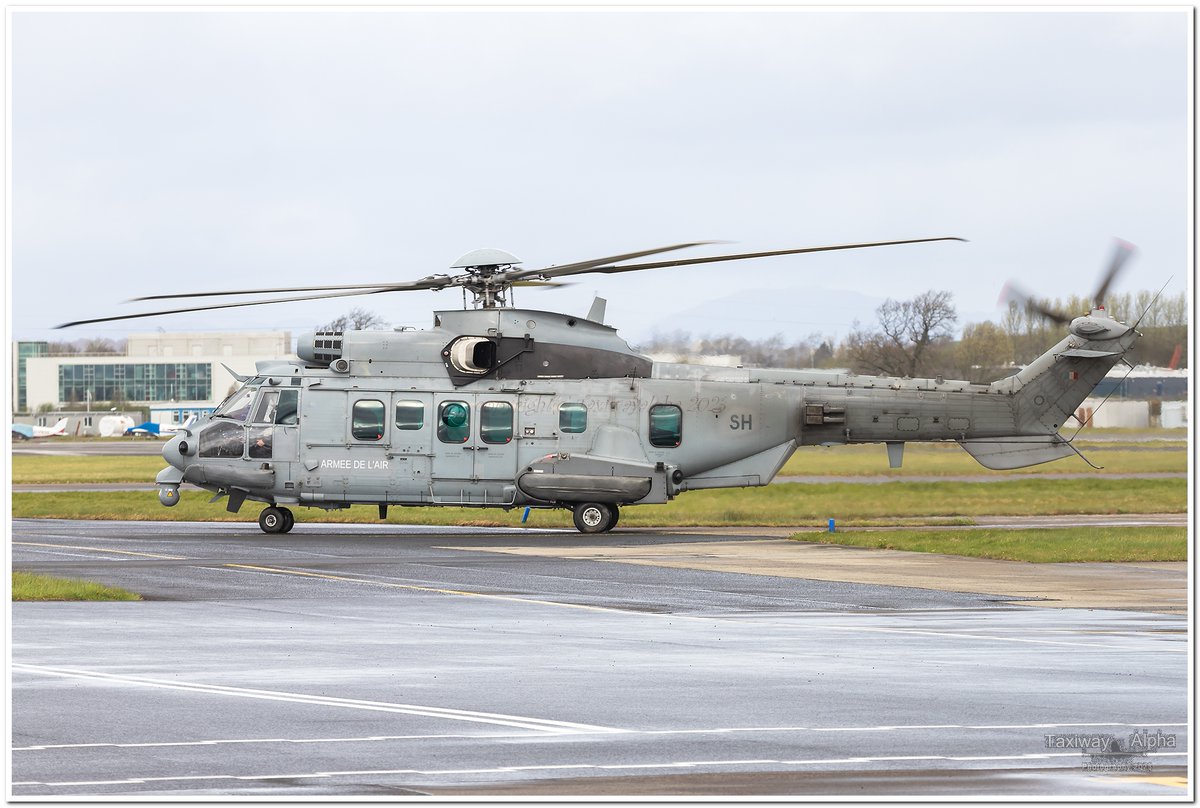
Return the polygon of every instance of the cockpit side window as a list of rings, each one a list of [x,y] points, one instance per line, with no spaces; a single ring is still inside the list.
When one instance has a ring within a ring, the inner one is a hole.
[[[294,425],[298,423],[298,408],[299,390],[281,390],[279,400],[273,423],[284,425]]]
[[[252,423],[273,423],[279,400],[280,391],[276,390],[266,390],[260,396],[256,405],[252,419]]]
[[[266,423],[286,425],[293,425],[297,423],[299,393],[295,390],[266,390],[260,395],[251,420],[254,423]]]
[[[199,456],[203,458],[241,458],[244,452],[245,440],[244,428],[236,424],[224,423],[217,423],[209,426],[199,433]]]
[[[247,386],[240,389],[214,411],[213,417],[221,417],[241,421],[245,421],[249,413],[257,389]]]

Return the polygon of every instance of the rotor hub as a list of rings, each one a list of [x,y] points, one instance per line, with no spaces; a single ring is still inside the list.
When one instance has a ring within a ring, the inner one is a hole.
[[[459,258],[451,267],[455,269],[490,269],[494,271],[501,267],[514,265],[522,263],[521,259],[505,251],[493,248],[484,248],[471,251]]]

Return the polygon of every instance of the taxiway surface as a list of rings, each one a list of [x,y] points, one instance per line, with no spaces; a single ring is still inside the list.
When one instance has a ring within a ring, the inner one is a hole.
[[[252,524],[153,523],[16,520],[13,526],[13,568],[103,581],[141,592],[142,603],[13,603],[13,793],[18,796],[76,795],[743,794],[1186,795],[1187,617],[1146,612],[1017,606],[995,595],[569,557],[580,547],[635,547],[694,553],[695,534],[623,531],[598,537],[559,531],[300,524],[290,536],[266,536]],[[1122,741],[1142,730],[1176,745],[1118,761],[1126,772],[1089,773],[1081,750],[1048,746],[1046,737],[1111,734]],[[750,529],[704,542],[761,542]],[[546,554],[514,554],[515,545],[535,546]]]

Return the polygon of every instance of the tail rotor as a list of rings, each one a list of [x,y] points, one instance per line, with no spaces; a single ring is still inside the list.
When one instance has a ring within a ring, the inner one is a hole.
[[[1077,315],[1070,316],[1052,308],[1043,301],[1035,297],[1013,282],[1009,282],[1002,291],[999,304],[1015,303],[1023,307],[1027,311],[1053,323],[1064,326],[1070,323]],[[1119,238],[1115,240],[1113,255],[1101,277],[1098,286],[1091,297],[1094,310],[1104,310],[1108,292],[1136,250],[1133,244]]]

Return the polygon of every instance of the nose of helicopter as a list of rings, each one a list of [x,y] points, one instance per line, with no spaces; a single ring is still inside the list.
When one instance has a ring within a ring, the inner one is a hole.
[[[162,451],[162,455],[165,461],[170,465],[181,470],[185,468],[185,457],[189,447],[187,435],[179,434],[170,438],[163,447]]]

